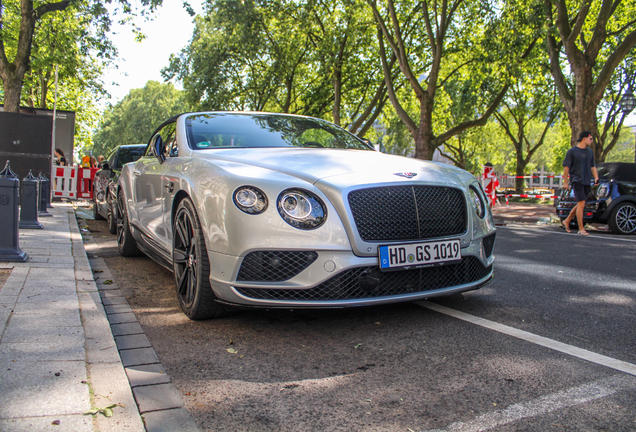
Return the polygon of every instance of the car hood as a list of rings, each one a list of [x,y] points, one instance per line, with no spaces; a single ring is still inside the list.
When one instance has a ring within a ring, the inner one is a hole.
[[[409,175],[399,175],[407,173],[414,174],[412,181],[461,185],[473,177],[467,172],[448,165],[371,151],[327,149],[283,148],[255,148],[253,149],[228,149],[202,152],[195,156],[207,159],[214,159],[217,163],[221,161],[250,165],[286,174],[318,186],[327,185],[341,188],[361,184],[379,184],[404,180],[408,180]]]

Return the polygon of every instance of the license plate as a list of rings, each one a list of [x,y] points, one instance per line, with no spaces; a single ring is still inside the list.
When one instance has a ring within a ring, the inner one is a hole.
[[[380,268],[384,270],[402,267],[419,267],[431,264],[441,264],[461,260],[461,249],[459,240],[448,240],[444,241],[429,242],[395,245],[379,246],[379,252]]]

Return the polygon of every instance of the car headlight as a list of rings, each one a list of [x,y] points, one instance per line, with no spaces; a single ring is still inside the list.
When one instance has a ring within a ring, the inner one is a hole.
[[[474,209],[476,213],[479,218],[483,218],[486,212],[485,209],[485,204],[477,190],[471,186],[469,189],[470,196]]]
[[[301,189],[289,189],[284,191],[278,196],[277,203],[278,212],[287,223],[296,228],[309,230],[317,228],[325,222],[327,215],[326,208],[321,199],[312,193]]]
[[[609,197],[610,187],[609,183],[601,183],[598,187],[597,191],[596,192],[597,199],[603,199]]]
[[[239,209],[248,214],[259,214],[267,210],[268,202],[266,195],[258,188],[251,186],[241,186],[234,191],[233,198],[234,203]]]

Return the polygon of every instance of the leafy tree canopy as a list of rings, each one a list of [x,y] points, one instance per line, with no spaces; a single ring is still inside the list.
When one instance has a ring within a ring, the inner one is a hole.
[[[142,89],[134,89],[116,105],[107,107],[103,120],[100,124],[93,138],[94,145],[92,154],[105,156],[118,146],[124,144],[147,143],[155,129],[164,121],[172,116],[192,110],[184,94],[169,83],[159,83],[155,81],[149,81]]]

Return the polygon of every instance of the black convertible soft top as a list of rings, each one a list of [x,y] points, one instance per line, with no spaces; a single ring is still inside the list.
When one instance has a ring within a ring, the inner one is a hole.
[[[603,179],[631,182],[636,182],[636,163],[623,163],[613,162],[611,163],[598,163],[597,166],[599,177]]]

